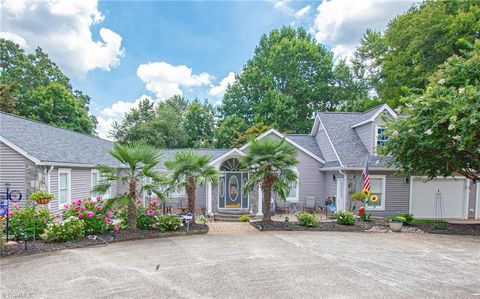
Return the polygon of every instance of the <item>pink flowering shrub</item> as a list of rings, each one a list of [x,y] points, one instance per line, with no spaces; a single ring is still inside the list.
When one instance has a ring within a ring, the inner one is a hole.
[[[114,213],[102,207],[103,201],[100,197],[95,200],[89,199],[79,199],[72,201],[72,205],[65,206],[62,212],[62,218],[67,219],[72,216],[78,218],[84,222],[84,231],[86,235],[93,234],[102,233],[113,229],[113,224],[111,219]]]
[[[137,202],[137,228],[139,229],[146,230],[155,229],[160,215],[161,215],[160,210],[160,204],[158,200],[152,199],[150,203],[144,208],[142,202]],[[120,226],[123,228],[127,228],[127,218],[126,209],[124,208],[119,211],[118,215],[121,220]]]

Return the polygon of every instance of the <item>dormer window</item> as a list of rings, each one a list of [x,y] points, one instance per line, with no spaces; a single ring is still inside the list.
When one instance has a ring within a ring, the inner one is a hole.
[[[387,137],[385,133],[387,129],[387,128],[383,126],[376,126],[376,146],[378,146],[383,145],[388,139],[388,135]]]

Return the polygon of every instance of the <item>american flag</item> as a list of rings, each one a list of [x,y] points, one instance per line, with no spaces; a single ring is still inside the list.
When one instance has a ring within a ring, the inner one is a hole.
[[[371,184],[368,169],[368,159],[365,165],[365,168],[362,173],[363,177],[364,175],[363,189],[366,189],[370,191]]]

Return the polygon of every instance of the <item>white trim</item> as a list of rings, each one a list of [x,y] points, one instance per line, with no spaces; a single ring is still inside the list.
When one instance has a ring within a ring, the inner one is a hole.
[[[64,208],[63,205],[66,203],[70,204],[71,202],[71,169],[67,168],[59,168],[57,172],[58,176],[57,186],[58,190],[58,199],[57,197],[58,205],[58,209],[60,210]],[[64,203],[60,203],[60,190],[61,184],[60,175],[63,174],[68,174],[67,181],[68,186],[67,187],[67,201]]]
[[[257,216],[263,216],[263,194],[260,183],[259,185],[258,183],[258,203],[257,212]]]
[[[476,200],[475,213],[475,217],[476,219],[480,218],[480,185],[480,181],[476,181]]]
[[[362,171],[365,169],[361,167],[344,167],[346,168],[338,167],[328,167],[326,168],[319,168],[320,171],[335,171],[339,170],[346,171]],[[375,167],[371,167],[369,164],[369,171],[388,171],[395,172],[399,169],[388,168],[382,167],[377,168]]]
[[[99,195],[97,194],[93,194],[93,188],[95,187],[93,183],[93,175],[96,174],[97,176],[97,186],[100,182],[100,172],[96,169],[91,169],[90,183],[90,194],[92,199]]]
[[[467,178],[466,181],[466,191],[465,189],[466,196],[465,209],[465,213],[464,215],[465,219],[468,219],[469,211],[469,206],[470,188],[470,184],[471,180]]]
[[[207,197],[206,200],[207,212],[209,215],[213,212],[212,205],[212,185],[210,181],[206,184]]]
[[[41,161],[40,160],[18,146],[11,142],[7,139],[4,137],[0,135],[0,141],[6,145],[19,153],[26,158],[30,160],[36,164],[39,165]]]
[[[287,197],[286,200],[288,202],[293,202],[297,203],[299,202],[299,198],[300,182],[300,175],[298,170],[296,167],[292,167],[292,170],[297,173],[296,188],[296,192],[295,197]]]
[[[345,176],[344,174],[344,177],[340,178],[341,177],[336,178],[336,207],[338,211],[342,211],[346,210],[345,197],[346,197],[345,188],[346,183]],[[343,187],[343,197],[341,201],[340,200],[340,192],[342,188],[341,187]],[[341,186],[340,182],[341,183],[343,183],[343,186]]]
[[[315,117],[314,123],[311,130],[310,135],[315,136],[318,130],[318,112],[317,114],[316,112]]]
[[[335,154],[340,165],[342,169],[345,168],[345,167],[341,161],[337,152],[334,146],[326,129],[323,123],[323,122],[319,116],[317,116],[324,130],[328,140]]]
[[[379,206],[375,206],[369,207],[368,203],[367,205],[366,203],[365,208],[368,211],[385,211],[386,201],[386,175],[369,175],[370,177],[370,179],[382,179],[382,192],[381,205]]]
[[[219,162],[223,160],[224,158],[232,156],[232,155],[245,156],[245,153],[240,150],[236,148],[234,148],[232,149],[218,157],[214,160],[210,161],[209,165],[214,165]],[[220,164],[221,166],[221,163]]]
[[[371,118],[356,124],[352,125],[351,128],[355,128],[359,126],[363,125],[367,123],[375,121],[375,120],[380,114],[381,113],[386,110],[390,113],[390,115],[394,117],[394,118],[398,118],[398,116],[392,108],[390,108],[387,104],[383,104],[378,110]]]
[[[412,215],[413,201],[412,203],[413,189],[413,182],[414,178],[415,177],[411,176],[409,178],[409,185],[410,183],[409,190],[409,214]]]
[[[300,145],[299,144],[295,142],[287,136],[284,135],[273,128],[263,133],[256,138],[256,140],[259,140],[273,133],[274,134],[281,138],[284,138],[285,140],[316,160],[324,164],[326,163],[326,161]],[[240,150],[244,150],[250,146],[251,142],[249,142],[240,147]]]

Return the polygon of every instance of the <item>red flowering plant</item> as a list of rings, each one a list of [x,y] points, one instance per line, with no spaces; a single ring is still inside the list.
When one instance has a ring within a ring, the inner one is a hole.
[[[109,210],[104,208],[102,198],[98,197],[94,200],[90,199],[78,199],[73,201],[72,204],[65,204],[61,216],[64,219],[68,219],[71,215],[80,219],[84,222],[85,234],[92,234],[101,233],[105,232],[114,228],[112,221],[113,212]]]
[[[363,221],[370,221],[371,214],[367,214],[364,207],[360,207],[358,210],[358,214]]]
[[[142,201],[136,201],[136,210],[137,216],[136,220],[137,224],[137,228],[144,230],[156,229],[156,224],[161,214],[160,208],[161,206],[160,202],[156,198],[152,198],[148,204],[144,207]],[[121,220],[120,225],[122,228],[126,228],[128,223],[126,210],[126,206],[125,208],[120,209],[118,215]]]

